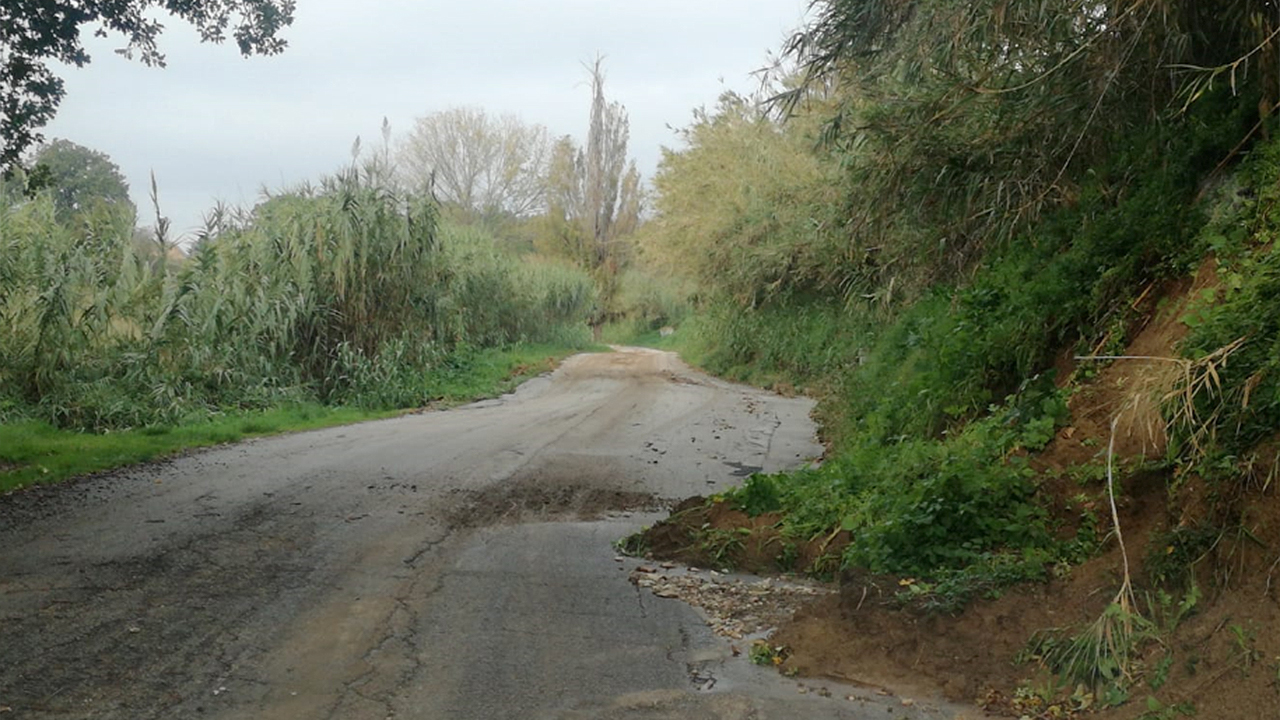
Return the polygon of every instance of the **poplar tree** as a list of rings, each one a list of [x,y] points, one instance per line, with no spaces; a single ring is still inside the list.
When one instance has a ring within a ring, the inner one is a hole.
[[[640,177],[633,160],[628,159],[629,119],[624,105],[606,100],[604,89],[605,78],[601,58],[588,67],[593,91],[586,147],[579,147],[568,137],[562,138],[553,150],[548,179],[548,236],[552,251],[568,256],[596,276],[605,306],[616,292],[618,275],[626,256],[623,240],[638,227],[642,201]],[[597,330],[605,319],[603,308],[592,321]]]

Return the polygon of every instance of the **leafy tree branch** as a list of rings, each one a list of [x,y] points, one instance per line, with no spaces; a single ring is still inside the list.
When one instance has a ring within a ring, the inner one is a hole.
[[[42,139],[38,130],[52,120],[65,94],[65,84],[50,66],[51,61],[84,68],[92,59],[82,43],[82,32],[89,27],[95,36],[122,35],[128,44],[117,52],[151,66],[164,67],[165,56],[157,44],[164,25],[148,13],[154,7],[192,24],[204,42],[222,43],[230,37],[243,55],[271,55],[281,52],[287,44],[278,34],[292,23],[296,0],[8,0],[0,5],[0,137],[0,170],[10,173],[28,147]]]

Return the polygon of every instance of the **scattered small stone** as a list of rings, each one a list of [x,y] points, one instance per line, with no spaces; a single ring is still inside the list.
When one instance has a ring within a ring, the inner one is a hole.
[[[915,701],[912,699],[907,699],[905,698],[901,700],[901,704],[905,707],[911,707],[915,705]]]
[[[625,562],[626,558],[623,556],[615,556],[614,561],[620,563]]]
[[[673,569],[676,567],[675,563],[669,562],[661,562],[661,567],[665,569]]]
[[[648,589],[660,598],[679,599],[702,610],[712,632],[733,640],[741,640],[748,635],[771,630],[794,615],[799,608],[813,598],[835,591],[814,583],[765,580],[746,582],[740,579],[730,580],[713,571],[707,575],[673,574],[657,571],[645,572],[639,567],[629,575],[629,580],[638,587]]]
[[[657,572],[657,569],[651,566],[641,565],[636,568],[636,572],[649,574],[653,574]]]

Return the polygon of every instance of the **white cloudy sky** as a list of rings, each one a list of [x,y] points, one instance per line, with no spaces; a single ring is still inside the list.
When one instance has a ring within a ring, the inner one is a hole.
[[[654,171],[661,146],[678,144],[669,126],[685,126],[694,107],[712,103],[723,89],[751,90],[756,84],[750,75],[801,21],[808,0],[471,0],[465,3],[428,0],[299,0],[294,26],[285,31],[290,47],[279,57],[243,59],[232,45],[203,46],[185,24],[172,20],[161,39],[169,67],[156,70],[114,55],[120,39],[88,39],[93,61],[87,68],[66,70],[67,96],[56,119],[45,130],[46,137],[63,137],[109,154],[124,170],[144,221],[149,217],[149,172],[157,174],[162,207],[179,232],[192,229],[216,199],[236,204],[253,203],[262,187],[282,187],[331,172],[347,161],[355,136],[378,142],[382,118],[388,118],[394,131],[407,131],[415,117],[456,106],[473,105],[547,125],[554,134],[584,135],[590,99],[583,64],[601,53],[606,59],[606,95],[626,105],[631,118],[633,154],[646,177]]]

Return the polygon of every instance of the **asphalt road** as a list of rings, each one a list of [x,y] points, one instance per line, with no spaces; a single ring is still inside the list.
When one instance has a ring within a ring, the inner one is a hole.
[[[0,718],[336,718],[828,718],[943,717],[925,709],[861,703],[797,693],[795,683],[735,657],[690,606],[658,598],[630,584],[609,543],[638,528],[663,501],[720,490],[752,471],[791,468],[817,455],[808,403],[725,383],[691,371],[669,353],[629,350],[571,358],[556,374],[528,383],[513,395],[464,408],[238,444],[122,473],[0,497]]]

